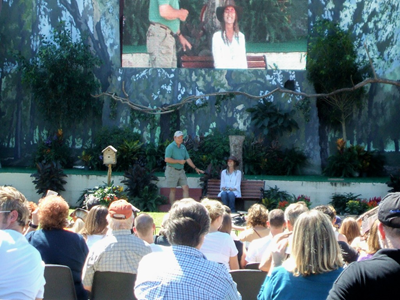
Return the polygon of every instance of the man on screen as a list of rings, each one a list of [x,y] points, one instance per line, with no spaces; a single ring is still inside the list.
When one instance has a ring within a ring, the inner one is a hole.
[[[150,25],[147,32],[147,50],[150,56],[150,63],[151,67],[166,68],[176,68],[177,66],[176,44],[175,37],[178,39],[184,51],[193,47],[180,32],[180,21],[185,21],[189,13],[188,10],[179,8],[179,0],[150,0],[149,11],[149,17]]]

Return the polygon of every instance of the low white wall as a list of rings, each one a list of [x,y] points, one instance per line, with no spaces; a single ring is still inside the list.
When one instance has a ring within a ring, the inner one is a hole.
[[[288,192],[297,196],[302,194],[311,197],[312,206],[315,206],[328,203],[333,193],[346,193],[361,194],[360,198],[384,197],[389,189],[385,183],[364,183],[350,182],[352,183],[338,181],[326,182],[292,181],[276,180],[265,180],[265,188],[277,186],[280,190]],[[107,180],[107,176],[91,175],[68,175],[65,187],[66,191],[61,193],[71,206],[75,206],[77,200],[80,196],[83,190],[104,184]],[[36,192],[29,173],[0,173],[0,185],[12,185],[25,195],[29,201],[37,202],[40,197]],[[194,188],[200,188],[200,177],[189,177],[188,180],[189,187]],[[123,176],[112,176],[115,185],[122,185]],[[164,177],[159,177],[158,187],[166,187]]]

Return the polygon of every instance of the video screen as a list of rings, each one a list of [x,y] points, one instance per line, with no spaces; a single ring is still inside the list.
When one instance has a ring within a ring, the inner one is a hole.
[[[206,1],[190,0],[170,0],[171,5],[165,4],[159,5],[157,0],[124,0],[123,15],[122,44],[122,67],[141,68],[161,67],[235,69],[279,69],[300,70],[305,69],[306,63],[307,38],[308,30],[308,0],[210,0]],[[180,9],[172,18],[168,8],[172,8],[178,4]],[[172,46],[176,46],[176,53],[173,52]]]

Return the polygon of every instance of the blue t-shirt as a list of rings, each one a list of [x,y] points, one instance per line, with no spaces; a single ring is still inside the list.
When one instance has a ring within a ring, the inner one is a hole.
[[[285,300],[290,300],[294,299],[299,300],[325,300],[334,282],[343,270],[342,268],[329,272],[321,274],[306,276],[294,276],[291,272],[287,271],[284,267],[280,266],[275,268],[272,272],[271,276],[267,276],[258,295],[258,300],[270,300],[274,299]]]
[[[182,143],[179,148],[175,141],[170,144],[167,147],[165,151],[165,158],[170,158],[178,160],[186,160],[190,158],[186,148]],[[173,164],[171,163],[167,163],[167,165],[177,169],[183,169],[184,165],[177,163]]]

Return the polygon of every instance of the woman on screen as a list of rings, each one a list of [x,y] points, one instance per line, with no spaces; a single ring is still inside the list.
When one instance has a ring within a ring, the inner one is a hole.
[[[214,33],[212,41],[212,49],[214,61],[214,67],[221,69],[247,69],[247,64],[245,44],[245,37],[239,30],[238,20],[240,19],[242,12],[242,8],[235,6],[234,0],[228,0],[226,5],[224,6],[217,7],[216,12],[217,17],[221,24],[221,30]]]

